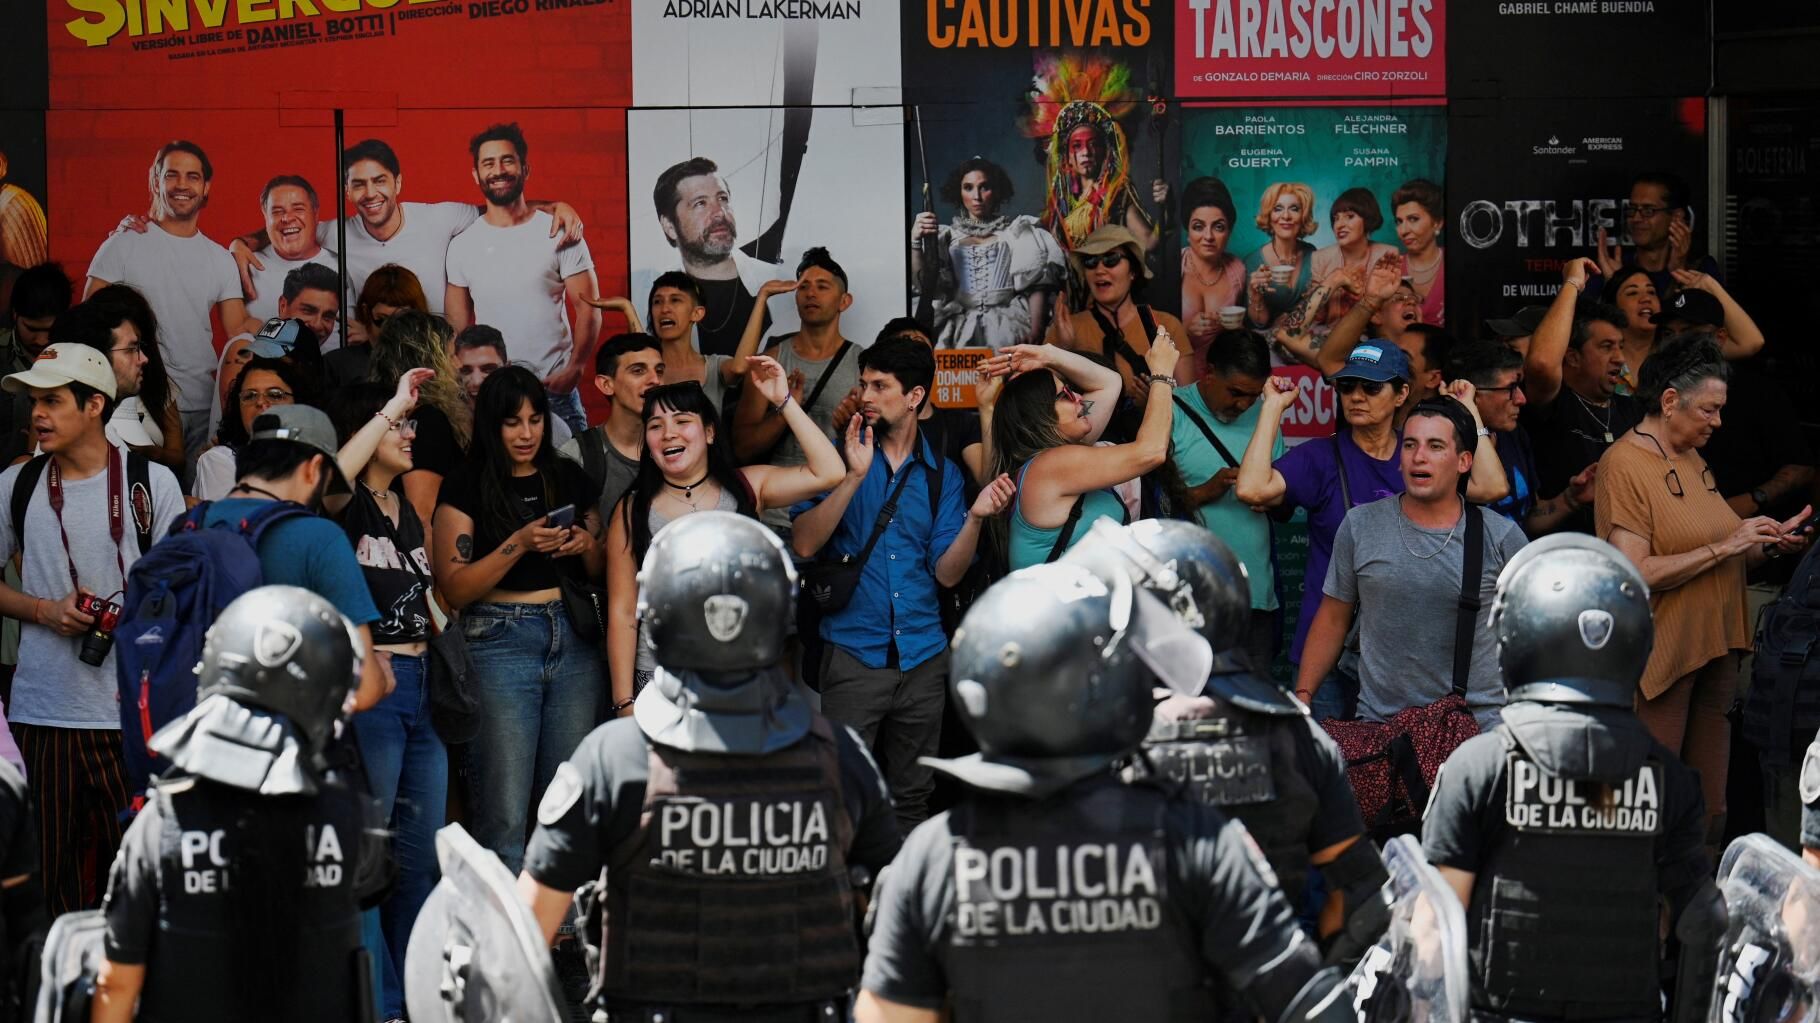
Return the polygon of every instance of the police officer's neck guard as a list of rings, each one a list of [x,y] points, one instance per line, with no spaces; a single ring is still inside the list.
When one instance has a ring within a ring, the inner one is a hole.
[[[793,746],[807,734],[814,713],[798,687],[775,667],[742,674],[673,673],[660,665],[634,704],[634,719],[650,742],[684,751],[744,755],[764,755]]]
[[[158,730],[149,745],[185,773],[267,796],[315,794],[322,769],[317,758],[301,740],[292,724],[283,717],[243,705],[220,693],[206,698],[192,712]]]

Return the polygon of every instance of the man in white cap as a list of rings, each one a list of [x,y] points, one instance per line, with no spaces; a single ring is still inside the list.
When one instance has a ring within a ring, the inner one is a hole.
[[[116,373],[107,356],[86,344],[53,343],[24,371],[5,377],[5,391],[30,394],[32,439],[45,454],[0,473],[0,560],[22,552],[21,587],[0,584],[0,614],[22,621],[19,666],[8,711],[12,730],[24,755],[41,839],[46,887],[52,915],[99,905],[104,873],[122,837],[118,815],[133,795],[125,790],[113,652],[95,636],[112,630],[103,604],[117,608],[128,570],[156,535],[161,537],[185,507],[176,478],[168,469],[109,443],[105,428],[115,406]]]

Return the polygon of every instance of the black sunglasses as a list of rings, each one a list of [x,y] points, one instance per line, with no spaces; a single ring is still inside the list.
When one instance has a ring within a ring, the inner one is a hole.
[[[1365,395],[1374,397],[1381,393],[1388,385],[1384,382],[1363,380],[1352,378],[1338,380],[1334,385],[1336,391],[1342,395],[1349,395],[1359,390],[1363,391]]]
[[[1125,261],[1126,256],[1123,251],[1115,249],[1101,254],[1080,256],[1081,265],[1086,269],[1092,269],[1102,266],[1109,268],[1115,268]]]

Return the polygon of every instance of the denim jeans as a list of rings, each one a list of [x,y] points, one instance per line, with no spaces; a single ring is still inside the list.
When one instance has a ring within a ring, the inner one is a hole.
[[[431,724],[426,678],[427,657],[396,654],[389,656],[396,685],[393,692],[355,720],[355,735],[374,795],[387,815],[398,874],[385,903],[363,915],[363,937],[374,962],[375,984],[381,991],[381,1019],[402,1018],[405,1013],[401,981],[407,942],[418,914],[439,876],[433,834],[444,824],[448,790],[447,750]]]
[[[1319,685],[1310,704],[1312,715],[1317,721],[1332,720],[1351,720],[1356,718],[1360,684],[1359,678],[1343,668],[1337,667]]]
[[[549,402],[549,414],[560,418],[567,424],[574,435],[578,437],[587,431],[588,425],[586,414],[578,389],[572,389],[566,393],[546,392]]]
[[[577,635],[560,600],[546,604],[477,603],[463,612],[463,626],[475,670],[481,730],[466,752],[469,830],[477,842],[496,853],[515,877],[522,866],[531,807],[537,804],[559,765],[568,758],[599,721],[604,676],[598,650]]]

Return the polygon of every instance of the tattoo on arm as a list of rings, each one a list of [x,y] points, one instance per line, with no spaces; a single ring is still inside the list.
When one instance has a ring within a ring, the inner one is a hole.
[[[517,542],[508,542],[499,548],[499,553],[504,556],[509,556],[515,553],[518,548]]]
[[[457,555],[450,560],[455,563],[468,563],[472,560],[473,543],[472,536],[464,533],[457,536],[455,543]]]

